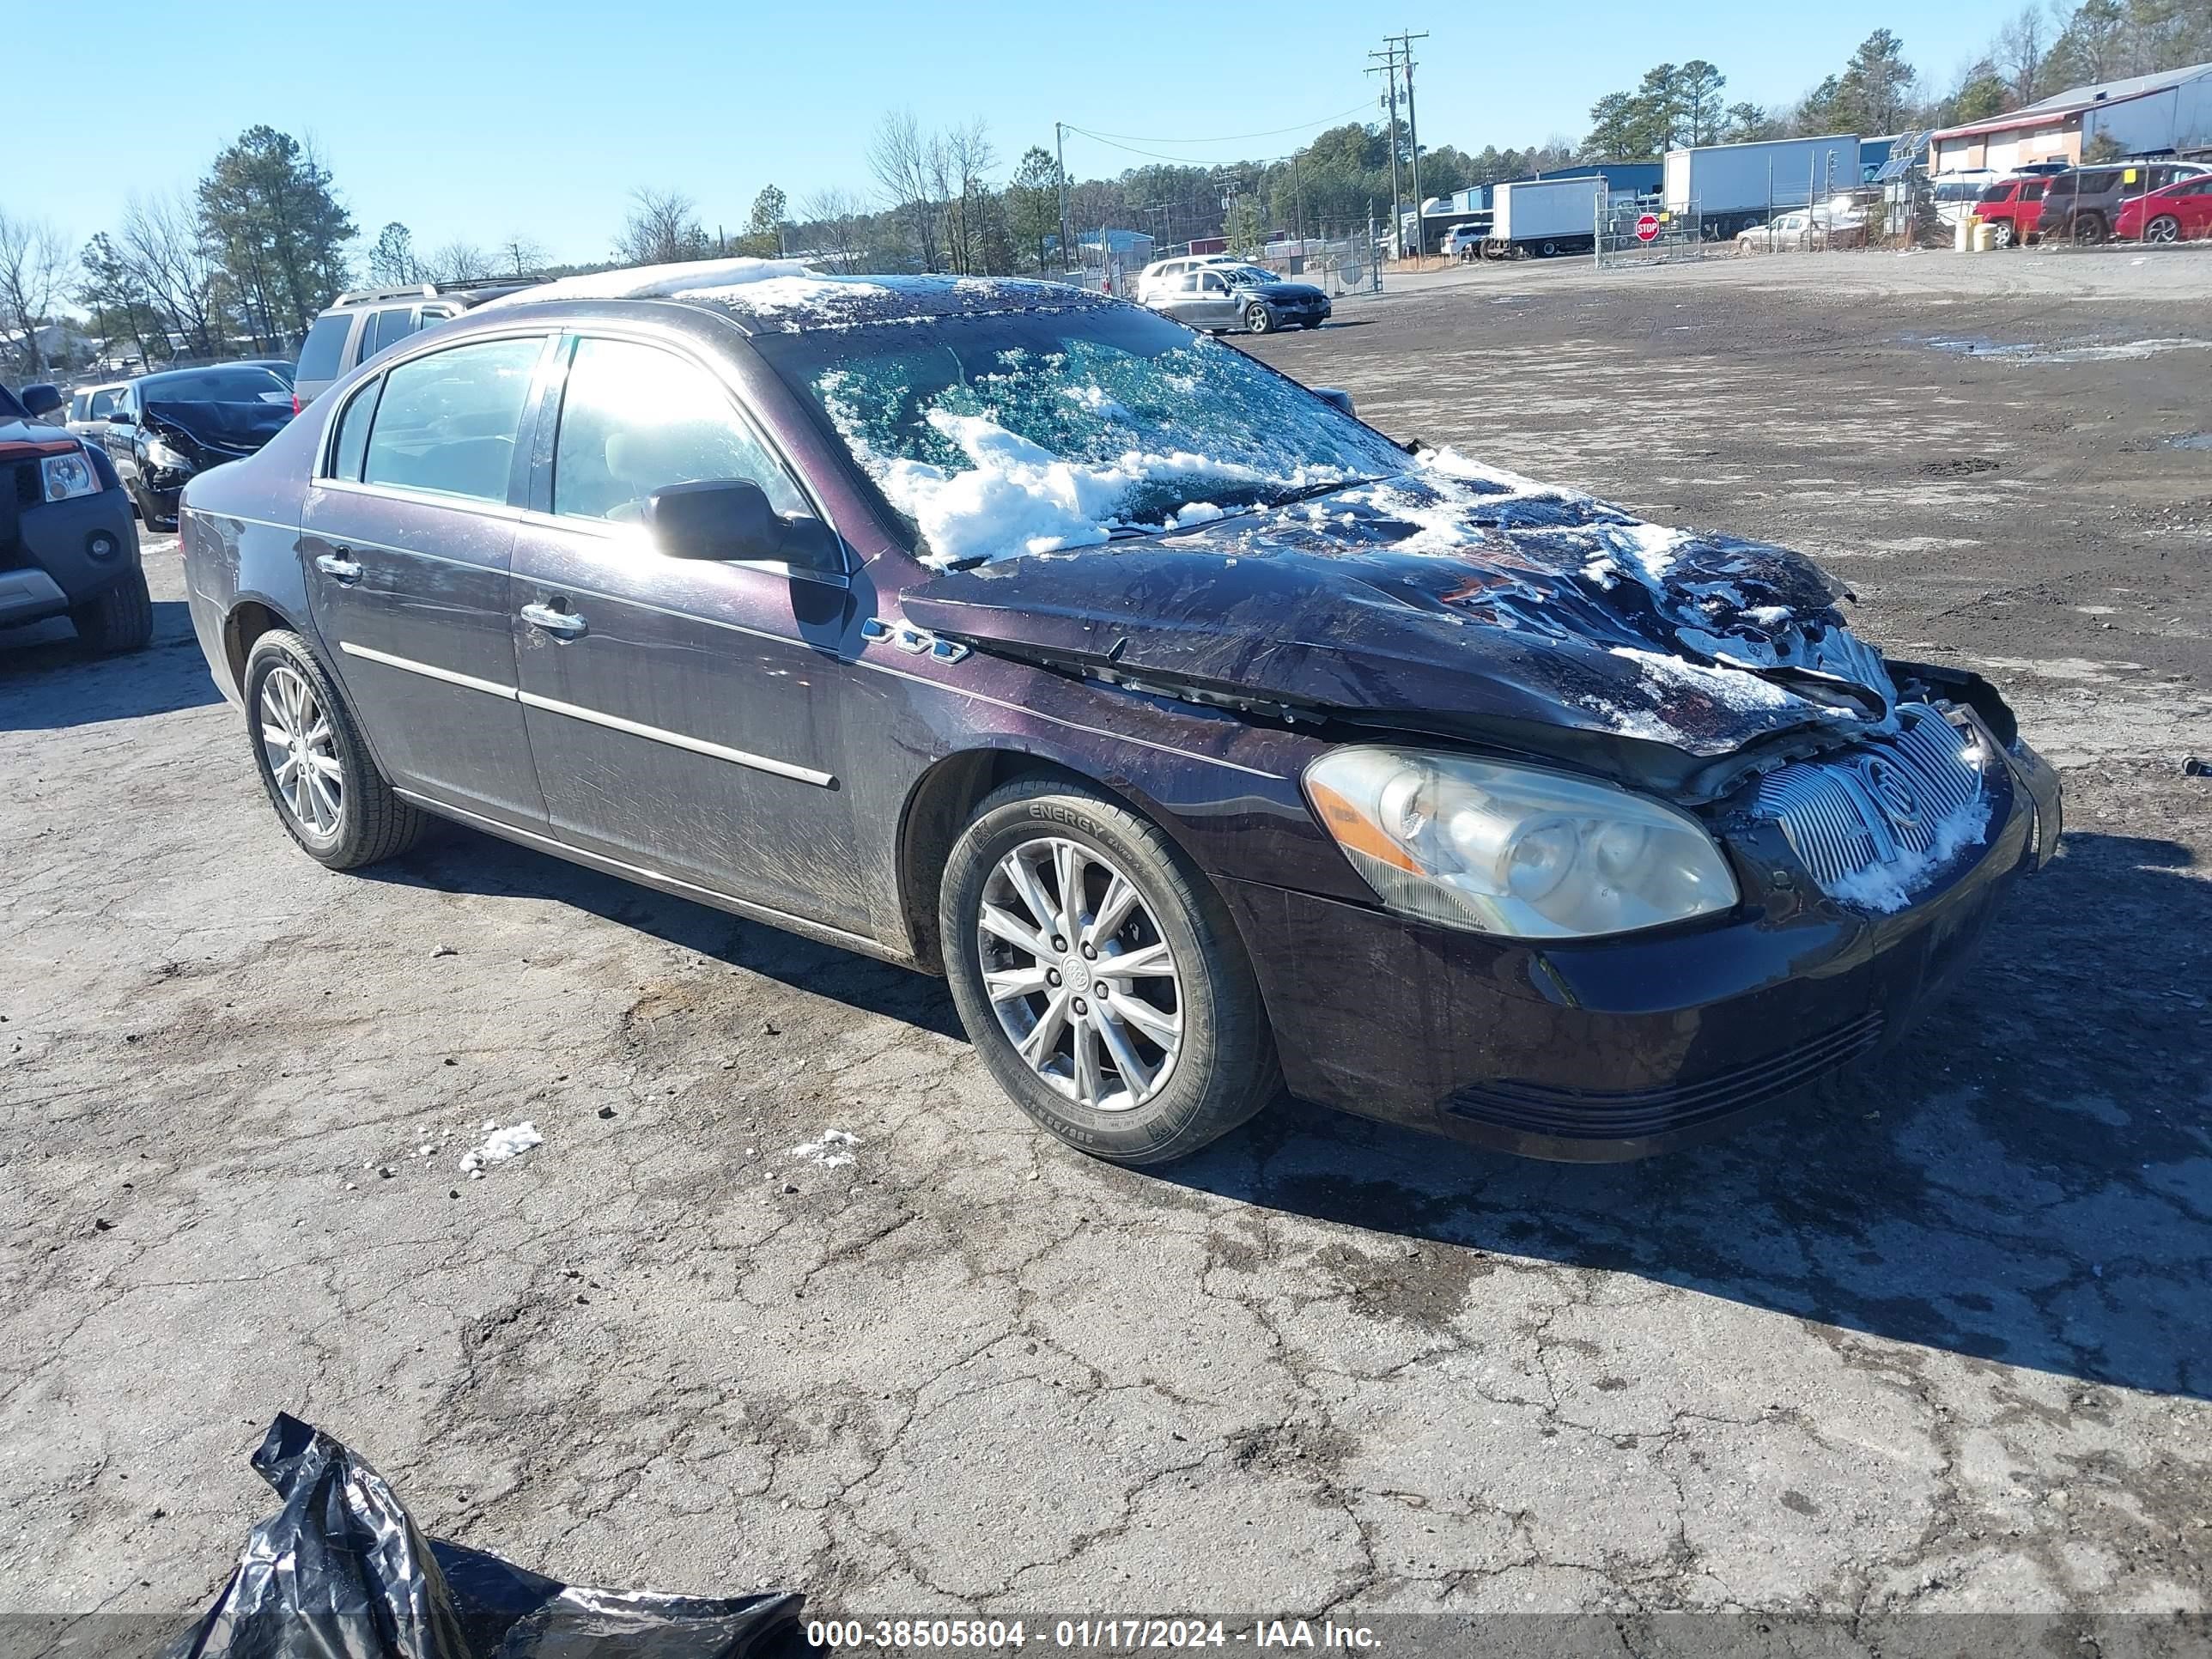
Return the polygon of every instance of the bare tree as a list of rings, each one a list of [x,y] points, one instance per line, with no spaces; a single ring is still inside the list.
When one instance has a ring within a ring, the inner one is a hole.
[[[831,187],[811,195],[801,204],[800,211],[820,248],[840,270],[850,270],[860,264],[864,245],[859,230],[863,208],[856,196],[841,187]]]
[[[696,217],[696,203],[680,192],[642,187],[632,192],[634,208],[616,242],[616,256],[628,264],[658,264],[694,260],[707,257],[709,243]]]
[[[70,256],[59,233],[46,221],[15,217],[0,210],[0,332],[17,335],[17,354],[27,373],[42,379],[48,363],[39,330],[51,320],[71,266]]]
[[[495,258],[476,245],[458,239],[444,245],[428,255],[422,262],[428,280],[435,283],[461,283],[480,280],[494,274]]]
[[[521,276],[536,272],[546,264],[548,256],[544,244],[520,231],[513,231],[501,240],[496,251],[497,261],[502,268],[501,274]]]
[[[911,109],[887,112],[879,122],[867,152],[870,167],[888,206],[905,231],[910,248],[925,270],[938,269],[941,262],[939,200],[933,188],[939,169],[933,141],[926,139]]]
[[[206,358],[218,356],[217,343],[225,329],[219,319],[223,274],[212,245],[204,234],[195,204],[181,191],[149,198],[132,197],[127,203],[118,241],[132,272],[186,350]]]
[[[932,185],[945,209],[947,252],[954,271],[973,275],[988,270],[991,233],[999,204],[988,176],[997,168],[998,159],[985,121],[980,117],[933,137],[928,148]]]
[[[2034,5],[2029,4],[2000,30],[1991,56],[2009,85],[2017,106],[2033,102],[2037,94],[2039,74],[2045,58],[2045,19]]]

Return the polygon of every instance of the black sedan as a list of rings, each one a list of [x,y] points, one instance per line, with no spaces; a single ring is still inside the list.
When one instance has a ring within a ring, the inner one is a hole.
[[[173,370],[144,376],[126,384],[108,416],[106,448],[142,520],[151,528],[173,525],[180,491],[189,479],[211,467],[254,453],[289,422],[295,410],[291,383],[259,363],[237,363],[209,368]]]
[[[1886,659],[1847,628],[1842,590],[1802,557],[1765,544],[1668,530],[1446,453],[1415,454],[1247,356],[1139,308],[1057,286],[974,279],[810,277],[778,263],[718,262],[569,279],[484,307],[362,365],[258,455],[187,486],[182,538],[194,625],[283,829],[310,857],[346,869],[402,853],[433,814],[742,915],[946,976],[976,1050],[1013,1101],[1073,1146],[1132,1164],[1186,1155],[1289,1091],[1351,1110],[1548,1158],[1634,1157],[1759,1109],[1889,1041],[1959,969],[2006,888],[2056,843],[2057,788],[1993,689],[1967,671]]]
[[[1284,327],[1317,327],[1331,315],[1331,302],[1323,289],[1312,285],[1286,281],[1258,265],[1220,264],[1194,268],[1154,294],[1146,301],[1152,309],[1194,328],[1214,331],[1238,329],[1263,334]]]

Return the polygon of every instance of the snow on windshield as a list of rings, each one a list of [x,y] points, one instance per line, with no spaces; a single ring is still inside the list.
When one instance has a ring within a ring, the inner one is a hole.
[[[1389,476],[1410,465],[1402,450],[1232,349],[1142,313],[1115,313],[1108,320],[1029,313],[857,331],[796,376],[888,499],[921,530],[925,561],[940,568],[1103,544],[1116,533],[1175,529],[1329,485]]]

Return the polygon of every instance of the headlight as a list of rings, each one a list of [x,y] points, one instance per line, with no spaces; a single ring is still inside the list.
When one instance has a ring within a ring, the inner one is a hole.
[[[1447,926],[1524,939],[1586,937],[1630,932],[1731,908],[1739,895],[1718,846],[1698,823],[1674,808],[1611,786],[1533,769],[1415,750],[1364,746],[1332,750],[1308,767],[1303,782],[1317,817],[1384,903],[1395,911]]]
[[[194,465],[193,459],[161,440],[157,439],[149,442],[146,450],[147,459],[155,467],[170,470],[191,469]]]
[[[44,500],[52,502],[98,493],[103,486],[88,453],[81,448],[75,452],[47,458],[40,463]]]

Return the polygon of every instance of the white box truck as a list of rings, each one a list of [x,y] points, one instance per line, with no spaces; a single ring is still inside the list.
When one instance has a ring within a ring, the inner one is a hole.
[[[1806,208],[1861,187],[1860,139],[1854,134],[1817,137],[1763,141],[1670,150],[1664,158],[1663,197],[1667,210],[1680,216],[1694,210],[1702,216],[1701,234],[1707,240],[1725,240],[1784,210]]]
[[[1601,177],[1587,175],[1550,179],[1527,180],[1498,185],[1492,190],[1493,220],[1490,234],[1481,250],[1485,258],[1545,257],[1590,251],[1594,245],[1596,204],[1605,182]]]

